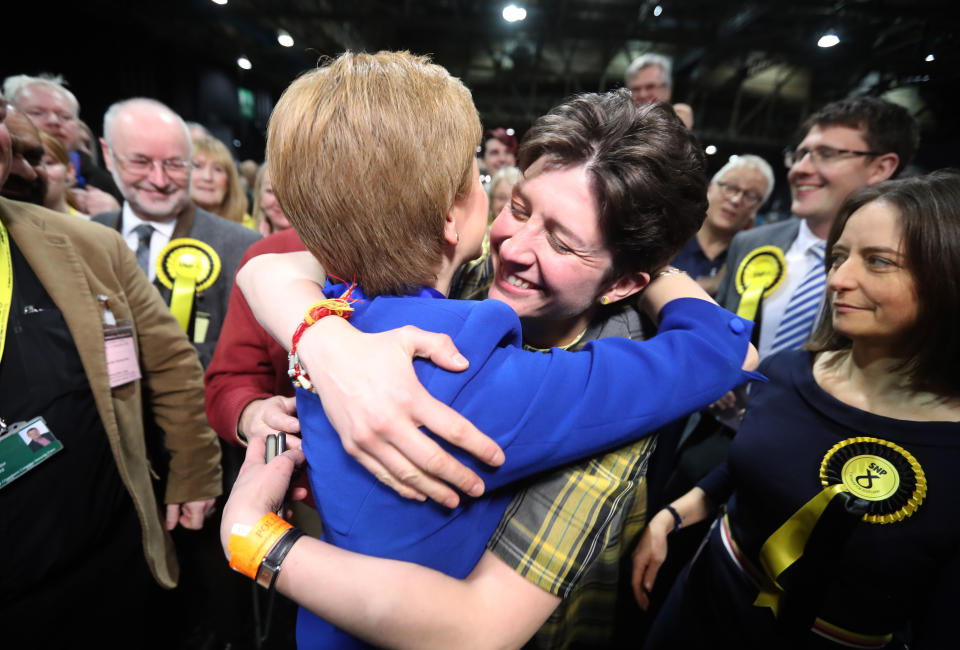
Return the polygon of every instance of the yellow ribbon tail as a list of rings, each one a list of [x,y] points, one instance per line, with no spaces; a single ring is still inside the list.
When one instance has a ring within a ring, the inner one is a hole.
[[[174,280],[170,305],[171,311],[179,323],[182,330],[187,333],[189,329],[191,315],[193,308],[194,298],[196,291],[196,279],[193,277],[188,277],[176,276]]]
[[[740,317],[751,321],[755,321],[760,299],[766,288],[763,284],[754,284],[747,287],[742,295],[736,314]]]
[[[828,505],[837,494],[847,491],[846,487],[841,483],[826,487],[797,511],[766,540],[760,550],[759,559],[763,572],[770,577],[772,584],[762,589],[753,603],[758,606],[768,607],[776,614],[778,613],[779,601],[783,591],[778,582],[780,575],[802,557],[807,542],[816,524]]]

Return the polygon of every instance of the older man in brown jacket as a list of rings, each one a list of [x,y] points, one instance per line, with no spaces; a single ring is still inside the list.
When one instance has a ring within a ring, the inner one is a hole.
[[[60,647],[84,638],[100,646],[148,647],[147,639],[158,632],[149,605],[154,583],[170,589],[177,584],[179,570],[169,531],[177,525],[199,529],[221,490],[220,451],[204,415],[202,374],[196,352],[118,234],[96,224],[20,202],[0,198],[0,416],[8,434],[0,437],[0,616],[6,633],[43,647]],[[55,440],[28,462],[20,462],[16,429],[29,425],[47,430]],[[8,172],[17,150],[3,124],[3,102],[0,96],[0,185]]]

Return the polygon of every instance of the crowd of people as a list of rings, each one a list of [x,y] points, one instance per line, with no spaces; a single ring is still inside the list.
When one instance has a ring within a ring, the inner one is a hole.
[[[103,647],[292,647],[313,648],[388,647],[674,648],[947,647],[960,563],[959,508],[946,479],[959,444],[960,399],[953,332],[960,323],[960,300],[951,278],[960,270],[960,174],[948,170],[897,180],[918,149],[919,127],[907,110],[882,98],[854,95],[819,108],[785,154],[792,217],[754,226],[774,188],[774,172],[765,158],[744,151],[710,177],[689,104],[673,103],[670,60],[648,53],[627,67],[624,89],[569,98],[538,119],[520,140],[504,127],[484,131],[468,87],[428,59],[403,52],[343,53],[290,83],[271,115],[264,164],[236,164],[228,146],[152,97],[119,100],[104,113],[100,143],[79,119],[80,103],[59,77],[8,77],[0,97],[0,569],[0,610],[12,643],[57,648],[95,637]],[[285,431],[288,449],[266,462],[267,436]]]

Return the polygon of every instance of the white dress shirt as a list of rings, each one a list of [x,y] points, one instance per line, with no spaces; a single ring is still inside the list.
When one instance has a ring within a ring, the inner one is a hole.
[[[136,252],[139,244],[139,239],[135,229],[142,224],[150,224],[154,229],[150,242],[150,255],[148,267],[148,278],[152,283],[156,277],[156,261],[159,253],[170,241],[177,222],[177,216],[165,221],[149,221],[140,219],[132,210],[128,202],[124,202],[122,211],[121,234],[132,251]]]

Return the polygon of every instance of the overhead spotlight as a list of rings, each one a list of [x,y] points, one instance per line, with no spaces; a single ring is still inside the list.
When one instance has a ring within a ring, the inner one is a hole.
[[[728,162],[732,162],[739,158],[739,155],[737,154],[733,154],[728,158]]]
[[[252,69],[252,63],[248,58],[244,56],[240,56],[237,60],[237,64],[241,69],[248,70]]]
[[[840,43],[840,39],[836,34],[832,32],[828,32],[821,36],[817,43],[818,46],[822,48],[827,48],[832,47]]]
[[[510,4],[505,7],[502,12],[503,19],[509,22],[516,22],[524,20],[526,18],[527,12],[525,8],[516,6],[515,4]]]
[[[925,60],[927,62],[931,62],[935,61],[935,57],[933,53],[926,55]]]
[[[277,40],[280,45],[284,47],[292,47],[294,44],[294,39],[287,31],[280,29],[278,31]]]
[[[219,5],[226,5],[228,2],[228,0],[212,0],[213,3]]]
[[[506,130],[506,134],[512,136],[515,134],[515,130],[512,128],[507,128]]]
[[[707,155],[715,155],[717,152],[717,147],[713,145],[707,145],[704,150]]]
[[[239,148],[242,146],[242,142],[238,139],[236,139],[236,138],[232,140],[232,143],[235,148]]]
[[[653,16],[658,17],[662,14],[663,10],[663,9],[661,5],[656,5],[653,10]]]

